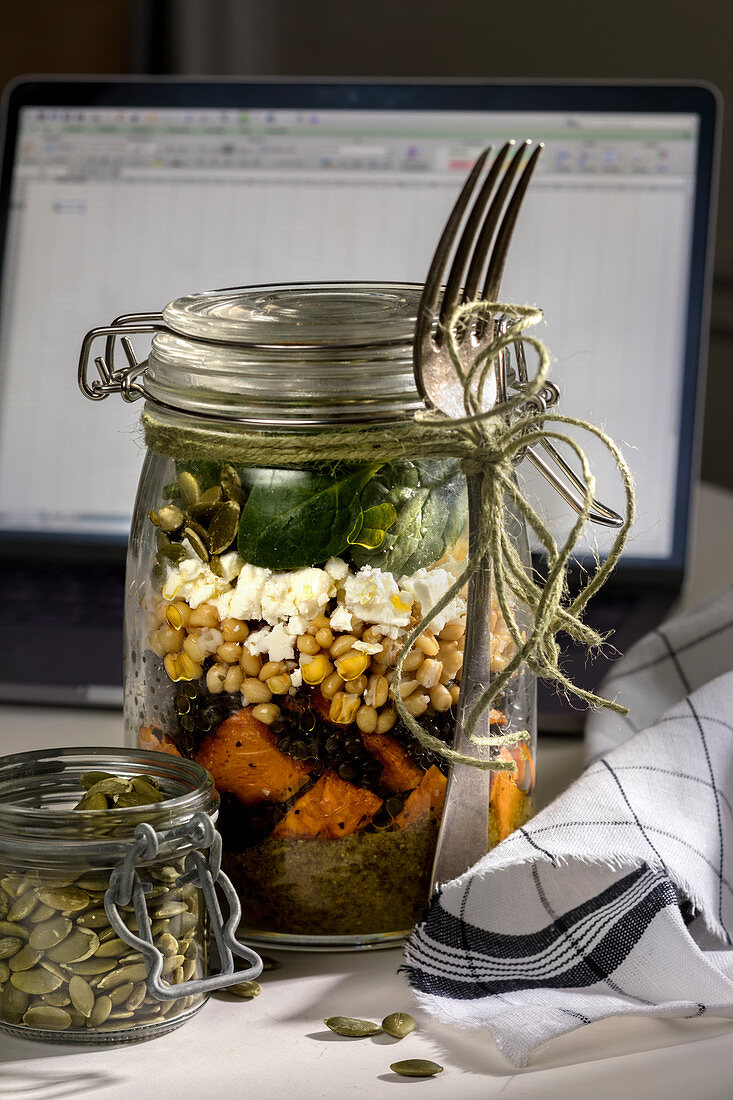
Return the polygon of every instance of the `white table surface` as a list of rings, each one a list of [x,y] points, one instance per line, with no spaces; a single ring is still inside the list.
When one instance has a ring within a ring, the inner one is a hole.
[[[111,1100],[179,1100],[186,1097],[226,1099],[250,1095],[259,1100],[275,1100],[290,1086],[299,1100],[339,1100],[349,1096],[378,1097],[419,1095],[418,1089],[435,1098],[521,1097],[566,1100],[589,1096],[597,1100],[628,1098],[726,1100],[733,1095],[733,1029],[730,1022],[707,1017],[690,1020],[613,1019],[596,1023],[553,1041],[535,1055],[529,1068],[517,1070],[504,1060],[487,1034],[457,1031],[436,1023],[417,1009],[404,978],[397,974],[402,952],[390,950],[324,955],[273,951],[284,966],[263,976],[263,995],[245,1003],[223,993],[212,998],[199,1014],[176,1031],[145,1043],[91,1048],[39,1043],[0,1034],[0,1096],[28,1100],[83,1096]],[[0,706],[0,743],[4,753],[44,747],[122,744],[122,721],[119,712]],[[692,574],[680,606],[693,606],[733,581],[733,495],[705,485],[699,495],[696,554]],[[578,739],[552,736],[540,740],[538,771],[540,804],[550,801],[581,771],[583,747]],[[378,1020],[395,1010],[410,1011],[418,1020],[418,1031],[398,1043],[385,1035],[351,1041],[331,1034],[321,1022],[330,1015],[352,1015]],[[413,1057],[429,1058],[442,1064],[445,1072],[432,1079],[399,1078],[388,1069],[392,1061]]]

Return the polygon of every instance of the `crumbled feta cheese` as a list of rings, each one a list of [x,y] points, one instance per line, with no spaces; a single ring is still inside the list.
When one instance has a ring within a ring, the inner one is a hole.
[[[169,600],[184,599],[193,610],[227,591],[228,583],[214,574],[208,565],[194,555],[182,560],[177,566],[167,565],[166,578],[162,590],[163,597]]]
[[[348,610],[359,619],[366,622],[403,627],[409,624],[413,598],[411,594],[400,589],[392,574],[370,566],[365,566],[358,573],[349,575],[344,582],[344,601]]]
[[[296,668],[291,671],[290,675],[291,679],[291,689],[295,689],[299,688],[302,684],[302,673],[300,668]]]
[[[348,610],[340,603],[330,616],[330,624],[332,629],[339,631],[347,631],[351,630],[352,624],[352,616]]]
[[[314,567],[305,567],[296,571],[273,574],[266,582],[262,591],[261,606],[261,617],[272,624],[297,615],[309,621],[322,611],[333,593],[333,582],[324,570]]]
[[[335,581],[341,581],[345,579],[349,571],[347,563],[342,558],[333,557],[327,561],[324,567],[326,573]]]
[[[230,583],[239,575],[244,563],[236,551],[231,551],[219,556],[219,562],[222,572],[222,577],[226,582]]]
[[[306,633],[309,623],[303,616],[295,615],[288,619],[286,627],[288,634],[296,636]]]
[[[441,567],[430,569],[422,568],[410,576],[400,577],[400,585],[408,592],[419,605],[423,616],[427,615],[431,608],[445,595],[456,579],[451,572]],[[449,622],[459,619],[465,614],[466,606],[465,602],[460,596],[456,596],[430,621],[430,629],[437,633]]]
[[[384,647],[380,644],[368,643],[361,640],[358,640],[353,643],[351,648],[355,649],[370,655],[374,655],[382,652]]]
[[[284,623],[280,623],[272,627],[265,627],[250,634],[243,644],[252,655],[267,653],[270,660],[275,661],[287,660],[294,657],[294,638],[288,634]]]
[[[271,575],[271,570],[244,563],[240,569],[235,589],[230,592],[225,593],[221,598],[213,602],[219,612],[221,618],[230,617],[242,620],[262,619],[261,602],[262,594],[265,584]]]

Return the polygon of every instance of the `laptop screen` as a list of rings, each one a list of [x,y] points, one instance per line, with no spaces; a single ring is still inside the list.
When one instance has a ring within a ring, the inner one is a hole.
[[[502,289],[503,300],[540,304],[547,318],[539,333],[551,351],[563,412],[594,420],[624,445],[637,482],[639,518],[625,559],[627,566],[682,567],[686,540],[701,287],[693,288],[693,261],[700,246],[700,114],[690,109],[584,109],[578,93],[575,108],[351,107],[268,104],[263,87],[250,107],[244,85],[238,106],[155,105],[126,104],[70,106],[40,99],[18,109],[14,156],[5,177],[9,192],[0,302],[0,532],[38,539],[125,543],[141,459],[137,406],[114,399],[93,405],[81,398],[74,378],[83,332],[122,313],[156,310],[180,294],[221,286],[316,280],[421,280],[466,172],[483,145],[510,137],[543,140],[546,146],[518,222]],[[585,439],[596,474],[599,498],[619,509],[624,497],[610,458]],[[564,508],[536,477],[533,481],[547,516],[557,519]],[[606,535],[592,536],[588,549],[607,546]]]

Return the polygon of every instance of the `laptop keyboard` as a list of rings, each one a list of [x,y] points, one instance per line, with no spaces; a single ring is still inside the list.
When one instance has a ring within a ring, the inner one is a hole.
[[[121,630],[124,602],[124,571],[118,568],[93,566],[83,569],[79,567],[56,567],[52,570],[42,566],[37,568],[13,567],[5,573],[4,616],[7,621],[38,627],[56,627],[62,624],[77,626],[111,626]]]

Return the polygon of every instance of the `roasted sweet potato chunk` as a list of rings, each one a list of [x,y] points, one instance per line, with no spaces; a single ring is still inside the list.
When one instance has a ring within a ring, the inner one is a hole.
[[[293,795],[305,782],[309,773],[305,765],[278,750],[275,737],[265,724],[254,718],[248,706],[228,718],[210,735],[203,740],[194,759],[210,772],[219,791],[233,793],[244,806],[263,801],[283,801]]]
[[[340,779],[334,772],[328,770],[313,787],[299,798],[274,829],[272,836],[277,838],[306,839],[312,838],[331,839],[347,836],[366,826],[382,804],[381,799],[372,792]]]
[[[400,828],[405,828],[419,820],[423,820],[431,814],[439,815],[442,811],[445,799],[447,780],[438,767],[433,765],[424,775],[418,787],[413,790],[406,800],[402,810],[395,818],[394,823]]]

